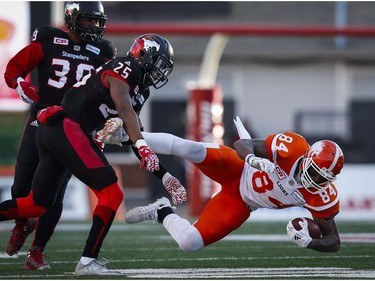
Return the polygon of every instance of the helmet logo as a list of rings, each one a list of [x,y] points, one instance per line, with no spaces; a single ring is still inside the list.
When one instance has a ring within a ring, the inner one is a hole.
[[[315,143],[311,146],[312,150],[316,151],[315,152],[316,155],[317,152],[321,152],[323,149],[323,144],[321,142],[317,142]]]
[[[151,40],[149,40],[146,38],[142,38],[143,42],[143,47],[146,52],[151,51],[152,51],[152,48],[155,48],[157,52],[158,50],[159,52],[160,46],[161,45],[156,42]]]
[[[73,2],[72,4],[71,2],[68,8],[71,12],[72,11],[75,9],[78,11],[79,11],[79,3]]]

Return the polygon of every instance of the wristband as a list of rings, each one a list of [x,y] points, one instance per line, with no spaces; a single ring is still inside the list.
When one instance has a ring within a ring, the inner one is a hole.
[[[248,154],[245,158],[245,162],[249,164],[250,164],[250,162],[251,158],[255,157],[255,155],[250,153],[251,154]]]
[[[144,139],[138,139],[135,143],[135,145],[138,149],[143,146],[148,146]]]

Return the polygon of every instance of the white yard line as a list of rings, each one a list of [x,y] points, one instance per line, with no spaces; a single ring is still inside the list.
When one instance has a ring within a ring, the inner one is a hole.
[[[311,268],[307,267],[303,268],[289,267],[291,268],[190,268],[176,269],[156,268],[115,270],[119,271],[128,278],[143,279],[147,278],[152,279],[196,279],[203,278],[218,279],[229,278],[233,279],[238,278],[249,278],[253,279],[260,278],[264,279],[271,278],[286,278],[303,278],[307,276],[311,277],[334,278],[353,278],[357,279],[361,278],[370,279],[375,279],[375,271],[371,270],[354,270],[350,268],[328,267],[319,267]],[[65,272],[65,274],[47,274],[33,275],[34,280],[40,277],[42,278],[56,278],[65,276],[73,275],[73,272]],[[9,276],[2,276],[2,279],[13,278],[17,277],[21,279],[30,277],[30,275],[13,275]]]

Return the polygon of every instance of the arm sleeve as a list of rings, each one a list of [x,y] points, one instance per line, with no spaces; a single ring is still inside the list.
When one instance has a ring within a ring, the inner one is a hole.
[[[16,81],[18,77],[24,78],[37,66],[38,66],[43,59],[43,53],[41,43],[37,42],[32,42],[24,48],[15,55],[8,63],[4,74],[4,78],[6,82],[9,87],[14,89],[17,85]]]

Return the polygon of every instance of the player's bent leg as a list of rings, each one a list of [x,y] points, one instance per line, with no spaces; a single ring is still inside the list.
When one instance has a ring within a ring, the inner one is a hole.
[[[191,225],[189,221],[175,214],[172,207],[168,198],[162,197],[155,202],[146,206],[141,206],[133,208],[126,213],[125,220],[128,223],[136,223],[147,220],[153,220],[151,221],[162,223],[163,225],[182,250],[187,251],[192,251],[200,249],[204,247],[203,239],[197,229]]]
[[[11,191],[12,199],[27,197],[30,192],[34,174],[39,162],[39,156],[37,148],[36,150],[36,127],[29,125],[34,120],[32,116],[29,116],[20,141],[17,154],[17,159],[15,167],[15,172],[13,185],[11,187]],[[37,219],[17,218],[15,221],[15,225],[11,232],[11,236],[7,243],[6,252],[9,256],[15,255],[19,252],[28,236],[35,230],[37,223]]]
[[[8,200],[4,201],[0,203],[0,221],[10,220],[21,217],[27,218],[31,218],[38,217],[44,214],[46,210],[46,208],[40,205],[34,204],[33,194],[31,191],[29,195],[30,196],[21,198]]]
[[[182,251],[193,251],[198,250],[204,247],[203,239],[199,232],[195,227],[191,225],[189,221],[173,213],[165,217],[163,221],[163,225],[177,243]]]
[[[235,189],[235,184],[232,188],[225,185],[222,185],[222,190],[213,197],[207,204],[199,218],[194,224],[201,235],[205,246],[209,245],[222,239],[240,226],[246,221],[250,214],[250,211],[248,207],[242,200],[238,191],[230,193],[229,194],[228,189]]]
[[[36,228],[38,220],[35,218],[29,218],[31,219],[26,219],[26,222],[23,221],[19,224],[18,219],[16,219],[16,224],[12,230],[11,232],[12,232],[10,239],[8,241],[6,249],[6,253],[10,256],[16,255],[21,249],[26,239]]]
[[[56,226],[61,216],[63,209],[63,203],[65,191],[68,183],[71,177],[71,173],[68,171],[62,182],[53,205],[47,209],[46,213],[42,216],[39,219],[34,238],[32,245],[32,247],[37,247],[43,249],[45,248],[47,244],[54,232]]]
[[[27,270],[45,270],[50,269],[50,265],[43,261],[43,250],[45,249],[38,247],[34,246],[27,252],[26,259],[24,267]]]
[[[54,232],[56,226],[61,216],[63,208],[63,199],[64,191],[61,195],[60,191],[52,207],[48,208],[45,214],[38,219],[38,223],[35,234],[34,239],[32,243],[32,247],[28,251],[26,257],[24,268],[27,270],[46,270],[50,269],[50,265],[44,261],[44,256],[43,252],[47,244]]]
[[[85,257],[95,258],[96,259],[99,253],[102,243],[106,236],[110,228],[115,216],[116,212],[120,205],[123,201],[123,193],[117,182],[106,187],[99,191],[92,189],[97,197],[98,199],[98,203],[94,210],[93,215],[93,221],[89,236],[86,241],[86,245],[82,256]]]
[[[21,217],[28,218],[32,218],[41,216],[46,211],[45,207],[38,205],[34,204],[33,194],[31,191],[29,195],[30,196],[21,198],[9,200],[0,203],[0,221],[8,220],[17,218]],[[35,228],[37,223],[37,219],[30,219],[27,224],[16,225],[14,229],[11,237],[7,245],[6,251],[10,256],[18,253],[25,241],[28,235],[33,232]]]
[[[75,275],[116,275],[121,273],[116,271],[107,269],[105,265],[108,261],[104,259],[100,260],[96,260],[103,242],[110,228],[118,208],[123,200],[123,193],[117,182],[106,187],[100,191],[94,190],[92,189],[98,198],[98,203],[93,214],[93,222],[82,256],[75,269]]]

